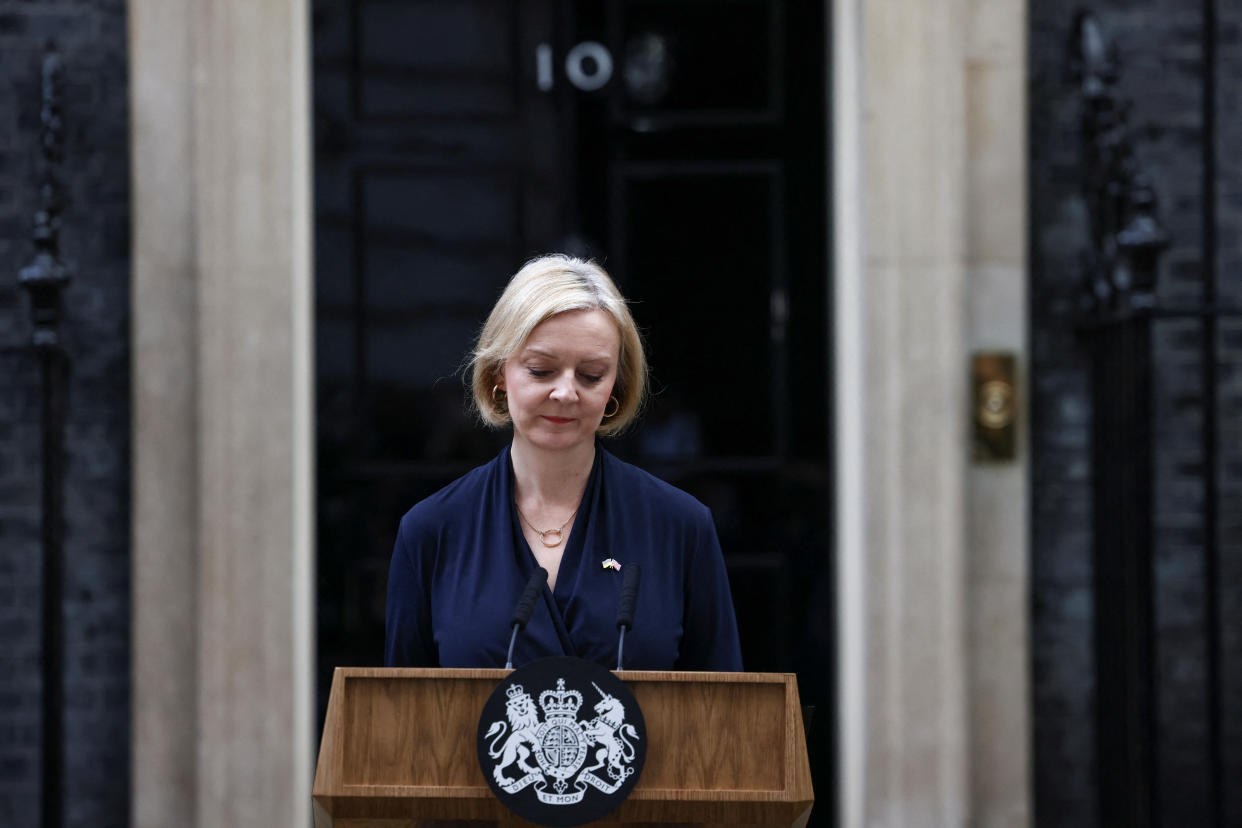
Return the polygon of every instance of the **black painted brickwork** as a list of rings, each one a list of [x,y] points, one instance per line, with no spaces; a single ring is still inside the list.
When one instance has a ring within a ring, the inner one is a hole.
[[[1079,96],[1067,72],[1067,48],[1075,12],[1085,5],[1075,0],[1043,0],[1030,4],[1031,275],[1033,479],[1033,672],[1035,811],[1038,825],[1098,826],[1095,791],[1093,612],[1091,546],[1090,396],[1086,342],[1072,325],[1079,296],[1079,258],[1087,243],[1087,217],[1080,193]],[[1202,4],[1170,0],[1106,0],[1089,5],[1120,52],[1123,91],[1134,102],[1131,118],[1139,161],[1160,196],[1159,216],[1175,240],[1163,258],[1157,293],[1166,308],[1195,304],[1203,298],[1204,141],[1214,140],[1217,148],[1217,281],[1221,298],[1238,305],[1242,297],[1242,91],[1242,8],[1223,0],[1216,2],[1216,129],[1211,137],[1204,131],[1204,17]],[[1204,476],[1201,321],[1177,319],[1155,324],[1155,645],[1157,700],[1157,822],[1161,826],[1210,825],[1210,731],[1203,547]],[[1219,578],[1214,586],[1221,600],[1221,736],[1225,751],[1226,812],[1220,824],[1242,825],[1237,779],[1242,778],[1242,356],[1242,323],[1222,321],[1217,338],[1218,508]]]
[[[18,270],[32,258],[31,223],[38,202],[40,69],[45,39],[56,38],[64,59],[68,208],[63,221],[62,249],[75,274],[66,294],[64,337],[73,365],[68,402],[66,513],[66,825],[119,826],[128,824],[129,734],[129,248],[126,28],[124,0],[0,0],[0,826],[37,826],[40,791],[40,627],[41,621],[39,379],[36,357],[27,348],[30,332],[28,300],[16,283]]]

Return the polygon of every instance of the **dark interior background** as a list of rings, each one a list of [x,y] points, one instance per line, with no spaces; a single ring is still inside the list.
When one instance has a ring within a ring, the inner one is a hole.
[[[647,338],[655,395],[637,429],[609,443],[610,450],[693,493],[713,510],[729,570],[747,670],[798,672],[804,704],[816,705],[811,743],[816,762],[816,821],[831,822],[831,584],[826,169],[825,25],[823,5],[762,0],[581,0],[318,0],[314,5],[319,502],[318,629],[320,710],[335,665],[381,664],[387,568],[398,519],[411,505],[495,454],[509,435],[480,427],[468,414],[459,368],[479,327],[508,278],[528,257],[557,250],[594,257],[613,273]]]

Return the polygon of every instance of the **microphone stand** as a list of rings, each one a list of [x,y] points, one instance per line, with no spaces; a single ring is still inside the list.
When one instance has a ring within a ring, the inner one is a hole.
[[[511,638],[509,643],[505,669],[513,669],[512,658],[518,631],[524,628],[529,621],[540,593],[546,584],[548,577],[548,571],[542,567],[537,567],[531,576],[516,606],[511,620],[512,628]]]
[[[617,664],[617,671],[622,671],[624,638],[627,630],[633,627],[634,610],[638,591],[641,580],[641,567],[636,564],[627,564],[623,570],[621,591],[618,605],[617,626],[619,633]]]

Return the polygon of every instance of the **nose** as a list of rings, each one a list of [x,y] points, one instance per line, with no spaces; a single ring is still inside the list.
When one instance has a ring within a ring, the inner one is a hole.
[[[556,381],[553,384],[550,396],[552,399],[560,402],[573,402],[577,400],[578,394],[573,372],[568,371],[558,374]]]

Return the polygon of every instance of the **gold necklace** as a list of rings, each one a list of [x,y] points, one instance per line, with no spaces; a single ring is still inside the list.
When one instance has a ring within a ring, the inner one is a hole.
[[[515,499],[514,504],[519,516],[526,525],[539,535],[544,546],[548,548],[554,548],[560,545],[564,541],[563,531],[568,524],[575,516],[580,504],[569,517],[560,527],[541,531],[534,526],[526,517],[517,505]],[[549,542],[548,535],[556,535],[554,542]]]

